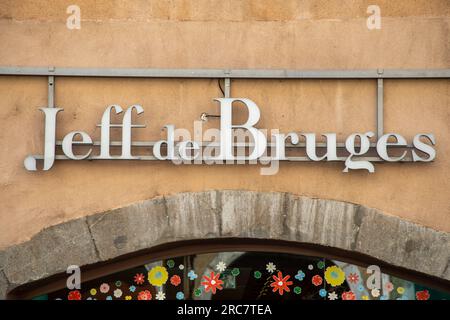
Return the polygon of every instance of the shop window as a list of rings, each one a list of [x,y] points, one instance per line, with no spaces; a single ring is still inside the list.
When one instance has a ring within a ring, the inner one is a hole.
[[[444,292],[380,272],[369,268],[331,259],[293,254],[250,252],[221,252],[180,256],[149,263],[82,283],[80,290],[63,289],[41,295],[33,299],[127,300],[224,300],[229,299],[268,300],[393,300],[449,300],[450,295]]]

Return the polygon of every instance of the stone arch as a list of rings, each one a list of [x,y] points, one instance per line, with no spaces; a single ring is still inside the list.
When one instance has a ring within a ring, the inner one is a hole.
[[[0,299],[14,288],[64,272],[69,265],[89,265],[109,260],[170,242],[209,239],[267,239],[322,246],[369,256],[389,264],[442,279],[446,282],[450,281],[450,234],[418,225],[364,206],[340,201],[310,198],[281,192],[259,192],[236,190],[211,191],[183,193],[151,199],[113,210],[77,219],[44,229],[29,241],[8,248],[0,253]]]

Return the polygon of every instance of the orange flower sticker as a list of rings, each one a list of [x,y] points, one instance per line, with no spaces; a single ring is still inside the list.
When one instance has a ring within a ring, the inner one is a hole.
[[[356,298],[355,294],[351,291],[345,291],[347,292],[343,292],[341,298],[342,296],[342,300],[356,300]]]
[[[280,295],[283,295],[284,291],[289,292],[290,292],[290,290],[288,286],[292,285],[294,283],[292,281],[288,281],[290,277],[289,275],[288,275],[284,277],[283,276],[282,272],[279,271],[277,276],[273,275],[274,282],[271,283],[270,286],[273,287],[273,292],[277,292],[277,290]]]
[[[219,281],[220,273],[215,274],[212,270],[209,277],[207,276],[203,276],[204,281],[201,284],[205,287],[205,291],[208,292],[211,290],[213,295],[214,294],[215,294],[217,289],[220,290],[224,289],[222,287],[223,282],[224,281],[220,280]]]
[[[181,278],[177,275],[173,275],[170,279],[171,284],[175,286],[178,286],[181,282]]]
[[[419,300],[429,300],[430,296],[429,292],[427,291],[429,290],[422,290],[424,291],[420,291],[416,292],[416,299]]]

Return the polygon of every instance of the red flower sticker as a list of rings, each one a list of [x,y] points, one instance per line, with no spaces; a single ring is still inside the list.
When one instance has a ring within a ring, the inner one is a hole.
[[[150,291],[149,290],[145,290],[140,292],[139,292],[138,296],[138,300],[150,300],[152,299],[152,295]]]
[[[312,284],[315,286],[320,286],[323,282],[323,280],[321,276],[320,275],[316,275],[312,277]]]
[[[422,290],[424,291],[420,291],[416,292],[416,299],[419,300],[429,300],[430,296],[429,292],[427,291],[429,290]]]
[[[346,291],[348,292],[343,292],[341,298],[342,296],[342,300],[356,300],[356,298],[355,294],[351,291]]]
[[[347,278],[347,280],[351,283],[355,284],[359,282],[359,275],[355,273],[350,273]]]
[[[283,276],[282,272],[279,271],[277,276],[273,275],[274,282],[271,283],[270,286],[273,287],[273,292],[279,291],[277,292],[281,295],[283,295],[284,291],[289,292],[290,292],[290,290],[288,286],[293,284],[293,282],[292,281],[288,281],[290,277],[289,275],[288,275],[284,277]]]
[[[203,276],[204,281],[200,283],[204,286],[206,292],[212,291],[212,294],[215,294],[217,289],[222,291],[222,286],[223,282],[224,281],[220,280],[219,281],[220,273],[214,274],[213,270],[212,272],[211,270],[210,277],[206,276]]]
[[[70,291],[68,294],[68,300],[81,300],[81,293],[77,290],[73,290],[75,291]]]
[[[181,282],[181,278],[177,275],[173,275],[170,279],[170,283],[175,286],[178,286]]]
[[[134,282],[139,285],[143,284],[145,280],[145,276],[141,273],[134,275]]]

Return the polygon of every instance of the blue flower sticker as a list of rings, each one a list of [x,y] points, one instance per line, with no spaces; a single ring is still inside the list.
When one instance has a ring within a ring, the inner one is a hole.
[[[131,292],[135,292],[136,288],[133,284],[132,286],[129,287],[129,291]]]
[[[365,289],[365,287],[361,284],[359,285],[358,285],[357,289],[359,292],[363,292]]]
[[[319,295],[322,297],[326,297],[327,293],[328,292],[324,289],[322,289],[319,291]]]
[[[176,297],[178,300],[183,300],[184,298],[184,293],[182,292],[177,292]]]
[[[111,296],[107,296],[106,299],[107,300],[112,300],[112,297]]]
[[[198,277],[194,270],[190,270],[187,276],[188,276],[190,280],[194,280]]]
[[[299,281],[303,281],[303,280],[305,276],[305,274],[302,270],[298,270],[297,274],[295,275],[295,279],[297,279]]]

